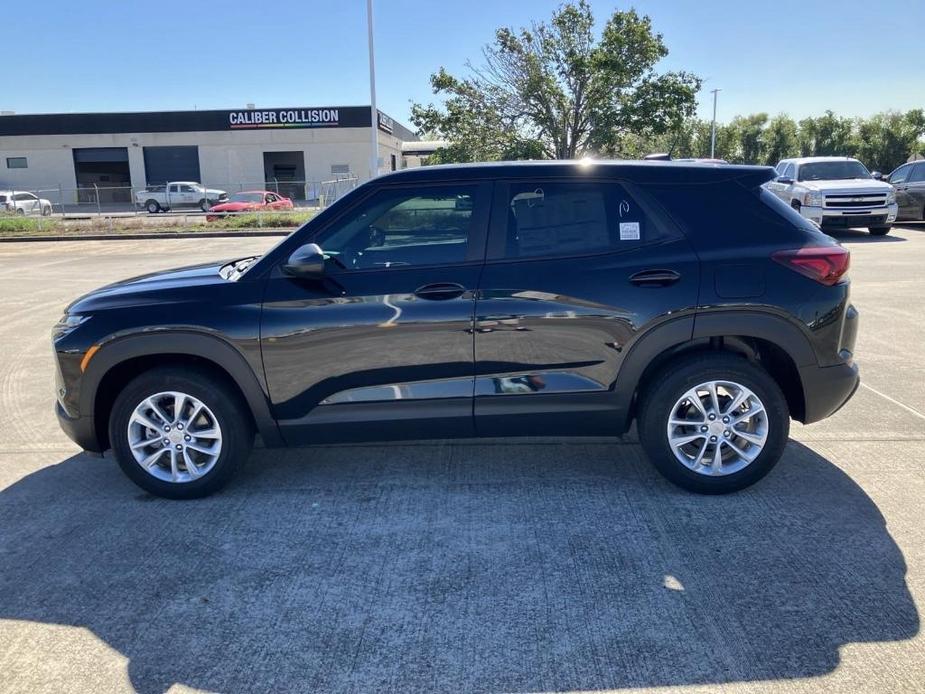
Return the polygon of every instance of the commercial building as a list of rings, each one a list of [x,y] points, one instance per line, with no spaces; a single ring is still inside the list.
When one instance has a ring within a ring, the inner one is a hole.
[[[361,182],[369,177],[371,108],[366,105],[257,109],[160,112],[0,115],[0,189],[42,191],[64,205],[91,194],[102,202],[131,202],[132,191],[171,180],[198,181],[210,187],[235,190],[273,187],[296,199],[312,198],[322,182],[355,175]],[[402,143],[417,139],[411,131],[379,111],[376,126],[378,135],[380,173],[403,168]]]

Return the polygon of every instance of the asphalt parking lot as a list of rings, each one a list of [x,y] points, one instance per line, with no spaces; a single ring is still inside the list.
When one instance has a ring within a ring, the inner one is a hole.
[[[809,427],[795,425],[784,460],[764,482],[738,495],[710,499],[681,492],[656,475],[633,440],[430,442],[396,445],[350,445],[256,452],[244,473],[223,494],[198,502],[171,502],[144,495],[111,462],[81,455],[59,430],[53,416],[49,329],[70,299],[103,283],[162,268],[259,251],[274,239],[225,239],[1,244],[0,253],[0,692],[121,691],[358,691],[519,692],[665,688],[709,692],[911,692],[925,689],[925,644],[918,605],[925,604],[925,272],[925,226],[898,228],[883,239],[850,230],[838,236],[852,251],[853,296],[862,316],[857,353],[864,383],[852,401],[832,419]]]

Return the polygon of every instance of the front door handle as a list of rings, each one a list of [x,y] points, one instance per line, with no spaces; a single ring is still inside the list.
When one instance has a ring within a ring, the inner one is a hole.
[[[675,271],[667,269],[651,269],[641,271],[634,274],[629,277],[629,281],[636,286],[647,287],[661,287],[670,285],[676,282],[680,279],[680,274]]]
[[[413,293],[421,299],[434,300],[444,300],[456,298],[462,295],[466,290],[464,286],[454,283],[435,283],[420,287]]]

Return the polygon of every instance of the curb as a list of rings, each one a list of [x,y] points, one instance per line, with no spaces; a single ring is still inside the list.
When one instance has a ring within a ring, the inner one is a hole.
[[[0,237],[0,243],[35,242],[80,241],[169,239],[260,237],[278,237],[290,235],[295,228],[290,230],[252,231],[240,231],[166,232],[144,233],[125,233],[41,236],[18,236]]]

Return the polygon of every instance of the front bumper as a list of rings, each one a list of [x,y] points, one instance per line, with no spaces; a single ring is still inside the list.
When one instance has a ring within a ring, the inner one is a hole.
[[[60,427],[69,438],[86,451],[97,453],[103,453],[97,434],[94,419],[90,417],[71,416],[66,413],[60,402],[55,402],[55,411]]]
[[[836,209],[813,206],[802,206],[799,211],[801,215],[817,224],[823,228],[839,228],[885,226],[895,222],[899,207],[895,204],[851,209]]]

